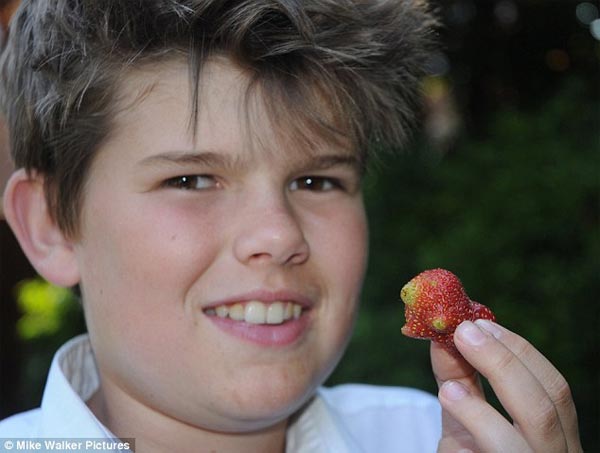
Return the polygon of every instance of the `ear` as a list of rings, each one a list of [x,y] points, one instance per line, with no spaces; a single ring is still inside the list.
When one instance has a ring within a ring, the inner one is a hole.
[[[36,174],[28,174],[23,168],[13,173],[8,182],[4,194],[4,213],[7,221],[13,231],[25,254],[38,273],[48,281],[58,286],[69,287],[76,285],[80,279],[78,266],[72,242],[64,235],[50,215],[46,201],[43,177]]]

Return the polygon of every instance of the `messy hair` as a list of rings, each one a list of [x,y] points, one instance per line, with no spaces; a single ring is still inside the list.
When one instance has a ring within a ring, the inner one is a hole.
[[[427,61],[435,23],[426,0],[24,0],[12,21],[8,38],[3,44],[0,66],[1,104],[9,126],[12,155],[17,167],[40,173],[44,177],[49,212],[62,230],[69,235],[78,235],[78,220],[85,179],[95,153],[110,134],[116,107],[119,82],[127,71],[174,58],[185,58],[189,65],[192,98],[190,124],[194,125],[201,96],[199,84],[203,64],[212,56],[225,56],[250,74],[249,90],[259,88],[270,117],[281,129],[298,130],[304,138],[314,135],[330,140],[345,137],[365,162],[373,148],[400,147],[405,143],[414,113],[419,81]]]

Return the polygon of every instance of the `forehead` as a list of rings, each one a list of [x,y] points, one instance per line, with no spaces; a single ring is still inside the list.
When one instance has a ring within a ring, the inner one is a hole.
[[[323,149],[341,151],[358,159],[358,154],[349,139],[342,134],[333,132],[332,115],[328,111],[323,96],[315,89],[315,110],[298,114],[266,93],[267,87],[259,83],[252,72],[243,70],[225,58],[214,58],[205,64],[197,81],[191,75],[190,68],[185,60],[173,60],[141,67],[131,71],[122,78],[117,90],[118,112],[114,119],[112,139],[150,139],[154,145],[177,146],[188,148],[243,149],[249,157],[258,151],[272,155],[300,155],[305,158],[321,153]],[[176,135],[178,143],[166,143],[168,138],[171,142]],[[199,95],[194,99],[195,83]]]

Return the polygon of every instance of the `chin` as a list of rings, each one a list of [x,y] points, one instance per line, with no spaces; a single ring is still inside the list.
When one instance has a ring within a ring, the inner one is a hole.
[[[221,426],[222,431],[253,431],[267,428],[286,420],[305,404],[315,393],[317,385],[296,381],[292,378],[286,381],[274,382],[271,378],[253,382],[248,385],[229,393],[228,407],[226,410],[229,414],[228,420],[235,420],[238,422],[228,426]]]

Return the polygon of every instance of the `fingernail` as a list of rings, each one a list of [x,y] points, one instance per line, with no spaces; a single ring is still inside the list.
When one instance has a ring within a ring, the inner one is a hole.
[[[446,381],[442,386],[442,391],[445,397],[451,400],[456,401],[461,399],[468,395],[468,391],[465,386],[460,383],[456,381]]]
[[[485,330],[491,334],[497,339],[499,339],[502,335],[502,330],[494,323],[488,320],[484,319],[478,319],[474,321],[476,325]]]
[[[466,322],[461,323],[457,329],[458,334],[463,341],[471,345],[476,346],[482,345],[486,341],[487,337],[474,323],[469,321],[464,321]]]

